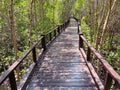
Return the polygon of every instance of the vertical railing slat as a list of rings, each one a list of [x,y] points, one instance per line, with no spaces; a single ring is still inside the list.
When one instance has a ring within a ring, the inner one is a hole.
[[[12,71],[9,76],[9,79],[11,90],[17,90],[17,86],[15,76],[14,71]]]
[[[112,78],[107,71],[105,81],[105,90],[110,90],[112,85]]]
[[[79,34],[79,48],[83,48],[83,38],[82,40],[81,35],[83,35],[83,34]]]
[[[36,53],[36,48],[34,47],[32,51],[33,56],[33,60],[35,64],[37,62]]]
[[[45,35],[41,35],[43,36],[42,41],[42,47],[45,52],[46,49],[46,39],[45,41],[46,36]]]
[[[91,55],[91,51],[89,47],[88,46],[87,55],[87,61],[90,61],[91,60],[90,55]]]

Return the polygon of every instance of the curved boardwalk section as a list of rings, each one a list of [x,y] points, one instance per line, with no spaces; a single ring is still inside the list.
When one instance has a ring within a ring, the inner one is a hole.
[[[30,82],[28,86],[27,90],[97,90],[94,80],[93,80],[91,75],[87,67],[85,62],[80,53],[78,49],[78,40],[77,27],[74,20],[71,20],[71,22],[68,28],[59,36],[56,39],[51,45],[49,49],[47,51],[43,59],[43,60],[42,64],[38,63],[38,64],[35,68],[34,73],[32,74]]]

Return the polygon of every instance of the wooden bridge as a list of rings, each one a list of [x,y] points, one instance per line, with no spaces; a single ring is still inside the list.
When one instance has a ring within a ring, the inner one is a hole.
[[[57,27],[53,30],[44,35],[41,36],[40,40],[36,43],[21,57],[0,77],[0,85],[2,85],[5,81],[5,80],[9,78],[10,86],[11,90],[120,90],[120,77],[118,73],[114,71],[114,70],[108,63],[87,41],[84,37],[83,33],[81,33],[81,32],[78,20],[76,19],[71,18],[71,19],[67,21],[63,24]],[[26,78],[21,79],[20,83],[18,84],[16,83],[16,79],[14,71],[18,67],[31,52],[32,52],[33,62],[30,66],[30,67],[25,77]],[[39,48],[40,53],[37,53],[37,52]]]

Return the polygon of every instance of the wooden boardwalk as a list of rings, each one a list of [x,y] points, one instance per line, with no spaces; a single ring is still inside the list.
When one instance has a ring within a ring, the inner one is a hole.
[[[27,88],[27,90],[98,90],[93,79],[85,62],[81,55],[79,50],[78,49],[78,44],[79,38],[77,33],[77,29],[76,22],[73,20],[71,20],[71,22],[68,28],[55,39],[48,50],[47,51],[44,57],[42,64],[40,63],[38,63],[34,70],[34,72],[31,77],[31,79]]]

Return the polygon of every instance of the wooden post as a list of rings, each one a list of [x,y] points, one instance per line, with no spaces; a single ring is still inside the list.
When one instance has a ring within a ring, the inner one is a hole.
[[[34,47],[32,51],[33,56],[33,60],[35,64],[37,62],[36,55],[36,48]]]
[[[78,35],[80,31],[80,29],[79,28],[80,24],[78,21]]]
[[[67,26],[67,22],[65,22],[65,29]]]
[[[60,25],[60,32],[62,32],[62,25]]]
[[[12,71],[9,76],[9,79],[11,90],[17,90],[17,84],[16,83],[14,71]]]
[[[81,35],[82,35],[84,34],[79,34],[79,48],[83,48],[83,41],[81,37]]]
[[[60,26],[58,26],[57,30],[58,28],[58,34],[60,34]]]
[[[61,31],[62,33],[63,29],[64,24],[62,24],[61,27]]]
[[[56,37],[56,28],[54,31],[54,37]]]
[[[46,36],[45,35],[41,35],[43,36],[42,41],[42,47],[44,50],[45,52],[46,48],[46,39],[45,41]]]
[[[49,37],[51,42],[52,38],[51,31],[49,35],[51,35]]]
[[[66,26],[66,22],[65,22],[63,27],[65,31]]]
[[[65,24],[63,24],[62,27],[62,31],[64,31],[64,28]]]
[[[118,82],[115,81],[114,87],[113,90],[115,90],[120,89],[120,84],[119,86]]]
[[[110,90],[112,85],[112,78],[107,71],[105,81],[105,90]]]
[[[92,60],[90,59],[91,51],[89,47],[88,46],[87,55],[87,61],[88,61]]]

